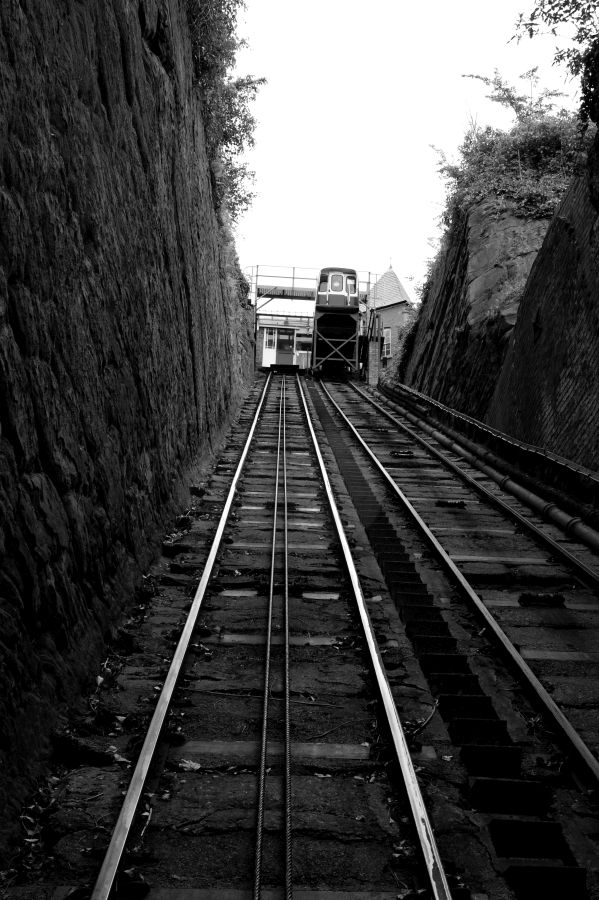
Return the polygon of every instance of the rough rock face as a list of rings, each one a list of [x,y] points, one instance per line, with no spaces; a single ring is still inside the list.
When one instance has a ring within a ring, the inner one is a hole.
[[[508,336],[514,324],[521,292],[548,225],[548,219],[534,219],[518,217],[510,205],[495,199],[486,199],[474,205],[467,214],[456,219],[450,233],[447,247],[435,271],[428,295],[422,307],[408,360],[402,361],[403,379],[406,383],[455,408],[474,416],[482,417],[493,391],[506,348]]]
[[[492,425],[526,442],[541,446],[593,469],[599,466],[599,317],[599,212],[592,200],[589,176],[583,176],[574,182],[557,211],[531,272],[522,299],[516,324],[502,371],[485,420]]]
[[[103,635],[130,585],[148,563],[152,540],[172,509],[169,505],[196,453],[208,448],[250,380],[250,327],[231,286],[228,260],[214,212],[204,144],[200,97],[194,87],[184,0],[3,0],[0,9],[0,722],[0,807],[11,810],[30,782],[24,776],[23,760],[41,751],[55,712],[51,704],[69,697],[99,659]]]

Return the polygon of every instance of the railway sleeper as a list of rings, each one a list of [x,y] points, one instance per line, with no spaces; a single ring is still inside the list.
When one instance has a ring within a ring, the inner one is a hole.
[[[553,859],[543,860],[534,860],[523,859],[506,861],[504,870],[506,879],[514,891],[517,900],[535,900],[540,897],[551,898],[568,898],[568,900],[586,900],[588,896],[586,885],[586,870],[577,866],[556,865]]]
[[[551,792],[548,786],[540,781],[528,780],[521,778],[505,778],[478,776],[470,779],[469,798],[474,808],[481,812],[506,813],[543,817],[548,814],[551,798]]]

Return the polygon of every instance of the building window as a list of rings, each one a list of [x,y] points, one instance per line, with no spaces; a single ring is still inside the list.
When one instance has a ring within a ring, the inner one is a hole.
[[[276,341],[276,330],[272,328],[265,328],[265,340],[264,345],[265,349],[275,349]]]
[[[383,340],[382,357],[386,358],[391,356],[391,327],[383,327]]]

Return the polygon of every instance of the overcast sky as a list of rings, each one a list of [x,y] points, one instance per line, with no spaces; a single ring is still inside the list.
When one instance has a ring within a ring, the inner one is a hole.
[[[472,118],[480,125],[510,126],[507,111],[485,99],[486,88],[480,82],[460,77],[464,74],[492,75],[495,68],[515,83],[519,75],[537,65],[543,85],[570,93],[563,105],[573,106],[574,85],[551,63],[556,40],[552,37],[510,42],[520,12],[530,12],[532,0],[427,0],[421,3],[404,0],[247,0],[247,9],[239,14],[239,33],[250,45],[238,55],[238,73],[267,77],[254,106],[256,147],[247,157],[256,174],[256,199],[237,227],[237,245],[242,267],[259,265],[308,266],[342,265],[381,273],[391,264],[410,293],[423,276],[427,260],[435,253],[430,244],[438,234],[437,219],[443,207],[444,185],[437,171],[438,159],[430,144],[453,156]]]

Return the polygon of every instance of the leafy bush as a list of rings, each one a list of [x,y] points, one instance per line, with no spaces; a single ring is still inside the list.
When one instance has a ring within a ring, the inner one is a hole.
[[[565,62],[572,75],[581,77],[581,118],[584,124],[590,119],[596,123],[599,122],[599,10],[596,0],[539,0],[529,15],[521,14],[517,25],[517,34],[518,38],[525,34],[532,38],[541,30],[542,26],[547,26],[553,35],[557,35],[560,25],[572,26],[574,46],[558,49],[553,60],[557,63]]]
[[[431,295],[431,287],[438,278],[445,263],[450,233],[464,225],[469,209],[473,204],[486,198],[505,199],[521,216],[550,217],[574,175],[586,166],[586,152],[593,139],[593,129],[589,128],[583,133],[580,117],[564,109],[555,111],[555,101],[560,96],[557,92],[544,90],[535,96],[534,90],[537,84],[536,69],[520,76],[530,84],[527,93],[520,93],[496,72],[493,77],[469,76],[482,81],[490,90],[489,98],[512,110],[515,115],[515,124],[507,131],[489,127],[481,128],[473,124],[459,149],[459,160],[451,164],[443,152],[437,150],[440,157],[440,172],[447,182],[446,205],[440,220],[444,230],[437,255],[428,262],[425,277],[419,292],[421,301],[420,314]],[[399,378],[404,375],[414,334],[406,340]]]
[[[240,77],[235,79],[229,75],[235,64],[237,50],[245,44],[237,37],[237,16],[239,9],[244,7],[243,0],[187,0],[187,14],[192,40],[194,76],[204,102],[204,120],[208,156],[211,164],[216,203],[223,219],[229,219],[234,223],[251,202],[254,196],[251,187],[254,173],[249,171],[247,165],[238,159],[246,148],[253,146],[255,120],[249,108],[259,88],[265,82],[265,78]]]
[[[239,9],[245,6],[243,0],[187,0],[187,15],[191,33],[195,75],[199,83],[203,86],[225,79],[229,70],[234,67],[237,50],[242,45],[237,36],[237,17]]]
[[[254,145],[253,133],[255,126],[255,120],[250,111],[250,104],[264,79],[242,78],[232,79],[227,77],[224,81],[220,81],[203,91],[205,103],[204,110],[208,155],[212,163],[217,189],[216,194],[234,223],[240,214],[249,206],[254,196],[250,188],[254,173],[249,171],[246,163],[240,162],[239,158],[245,149]]]
[[[509,199],[521,214],[537,217],[551,216],[573,176],[581,171],[591,139],[591,134],[582,135],[579,116],[563,109],[554,112],[556,91],[543,91],[536,96],[520,94],[496,72],[493,78],[475,76],[491,89],[490,99],[512,109],[516,117],[514,126],[508,131],[490,127],[481,128],[474,125],[467,134],[459,150],[460,157],[457,163],[452,163],[441,153],[440,172],[448,181],[447,203],[442,219],[446,227],[450,224],[457,209],[464,210],[474,203],[488,196]],[[535,69],[521,77],[530,81],[532,88],[537,82]]]

